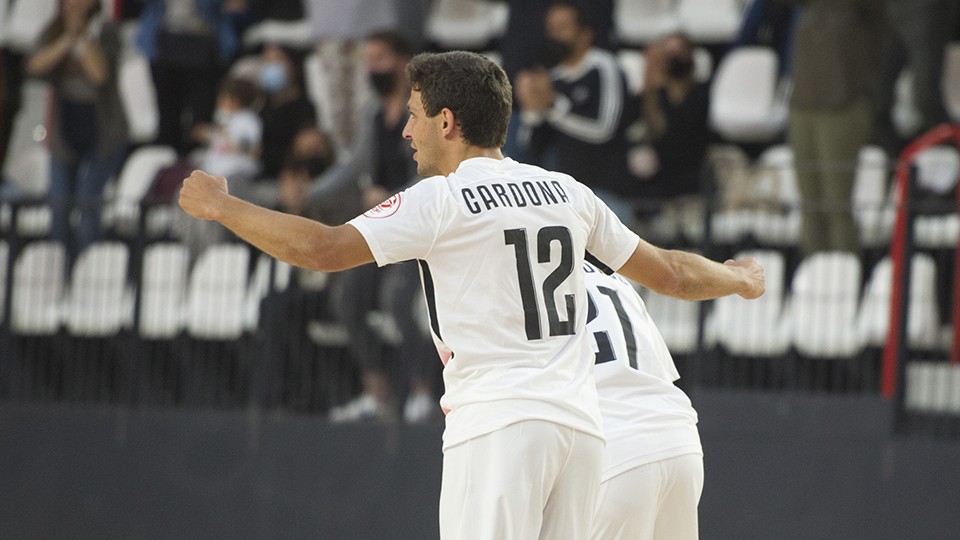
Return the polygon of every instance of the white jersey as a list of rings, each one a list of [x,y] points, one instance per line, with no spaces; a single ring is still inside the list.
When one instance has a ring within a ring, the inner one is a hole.
[[[568,176],[506,159],[474,158],[464,161],[452,175],[427,178],[349,222],[362,233],[379,266],[412,259],[419,260],[433,336],[444,365],[445,393],[440,402],[447,415],[443,449],[523,420],[537,419],[555,422],[602,438],[603,434],[592,370],[591,343],[583,332],[588,307],[581,264],[586,249],[615,269],[624,264],[640,240],[586,187]]]
[[[586,329],[595,348],[595,375],[607,444],[604,457],[602,482],[637,466],[690,453],[703,454],[697,428],[697,415],[688,397],[672,383],[680,378],[668,349],[638,294],[625,279],[617,275],[605,275],[588,263],[584,263],[589,305]]]

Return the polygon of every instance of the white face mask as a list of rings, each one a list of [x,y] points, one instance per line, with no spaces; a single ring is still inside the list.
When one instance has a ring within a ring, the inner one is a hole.
[[[225,126],[229,122],[232,117],[234,113],[223,109],[217,109],[214,113],[213,118],[214,122],[218,125]]]
[[[262,88],[268,92],[273,93],[277,92],[285,87],[287,82],[286,70],[283,64],[276,62],[267,62],[262,65],[260,73],[260,83]]]

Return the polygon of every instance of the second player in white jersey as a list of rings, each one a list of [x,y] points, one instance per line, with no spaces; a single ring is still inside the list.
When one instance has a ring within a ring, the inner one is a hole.
[[[679,376],[667,347],[638,294],[625,279],[615,274],[608,276],[586,261],[584,267],[588,298],[587,330],[595,346],[595,375],[607,445],[604,452],[601,488],[593,530],[593,538],[606,540],[625,539],[639,540],[656,539],[685,540],[697,538],[697,508],[703,479],[702,450],[696,425],[697,415],[688,397],[673,383]]]

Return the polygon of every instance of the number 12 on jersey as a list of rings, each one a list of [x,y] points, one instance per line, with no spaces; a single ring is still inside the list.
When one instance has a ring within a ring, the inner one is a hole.
[[[557,303],[554,298],[556,289],[570,276],[574,268],[573,243],[569,229],[562,226],[547,226],[538,231],[536,240],[537,262],[542,264],[551,262],[551,247],[554,242],[558,242],[560,246],[560,260],[552,272],[544,279],[541,287],[542,297],[546,306],[550,336],[572,335],[575,330],[576,299],[574,294],[565,294],[563,298],[566,315],[566,320],[560,320]],[[543,338],[540,320],[540,313],[528,245],[527,229],[504,230],[505,244],[514,246],[516,258],[516,266],[523,310],[526,335],[529,341]]]

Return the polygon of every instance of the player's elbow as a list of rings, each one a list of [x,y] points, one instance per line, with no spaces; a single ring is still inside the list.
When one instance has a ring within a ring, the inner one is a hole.
[[[304,254],[304,263],[302,266],[310,270],[322,272],[334,272],[346,269],[341,256],[333,242],[326,240],[318,240],[313,242],[309,252]]]

